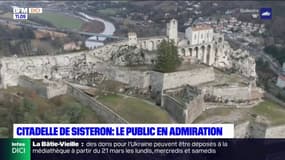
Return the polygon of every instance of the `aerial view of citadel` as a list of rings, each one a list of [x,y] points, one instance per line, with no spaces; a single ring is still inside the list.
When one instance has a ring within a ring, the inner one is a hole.
[[[285,2],[239,1],[104,1],[0,1],[0,137],[12,137],[13,124],[18,123],[186,123],[234,123],[236,138],[285,138],[285,28],[280,26],[285,25]],[[26,19],[15,19],[14,8],[41,7],[42,13],[30,13]],[[271,7],[273,12],[272,19],[261,19],[260,8]]]

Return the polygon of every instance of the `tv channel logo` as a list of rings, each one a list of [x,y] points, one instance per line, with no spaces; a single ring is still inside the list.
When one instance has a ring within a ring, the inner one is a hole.
[[[272,19],[272,8],[260,8],[260,18],[265,20]]]
[[[44,11],[43,10],[42,8],[23,8],[13,7],[13,19],[28,19],[28,15],[31,14],[40,14]]]
[[[28,19],[28,8],[23,8],[13,7],[13,19],[18,19],[16,20],[25,19],[23,20]]]
[[[16,13],[14,14],[13,15],[13,19],[20,20],[27,20],[28,18],[28,14]]]
[[[29,8],[29,14],[40,14],[44,11],[43,10],[42,8]]]

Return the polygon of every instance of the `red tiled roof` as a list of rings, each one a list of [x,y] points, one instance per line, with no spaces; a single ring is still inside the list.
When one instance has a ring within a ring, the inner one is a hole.
[[[192,29],[193,31],[206,30],[212,29],[212,27],[208,25],[197,25],[199,26],[192,27]]]

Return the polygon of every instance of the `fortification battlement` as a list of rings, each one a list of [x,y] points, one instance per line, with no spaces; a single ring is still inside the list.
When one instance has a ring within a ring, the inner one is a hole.
[[[178,96],[183,102],[184,103],[190,103],[190,101],[191,101],[196,97],[200,95],[202,95],[202,90],[195,86],[192,86],[188,84],[186,85],[184,85],[176,88],[168,89],[164,90],[163,93],[164,94],[165,94],[174,98],[177,99]]]

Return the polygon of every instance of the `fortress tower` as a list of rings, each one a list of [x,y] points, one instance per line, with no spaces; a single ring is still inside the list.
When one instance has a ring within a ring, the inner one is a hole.
[[[167,23],[167,30],[166,32],[168,33],[166,33],[169,40],[173,40],[175,44],[176,45],[177,45],[178,39],[178,21],[175,19],[171,19],[169,23]]]
[[[128,45],[131,46],[136,46],[138,42],[137,39],[137,34],[134,32],[129,32],[128,35]]]

